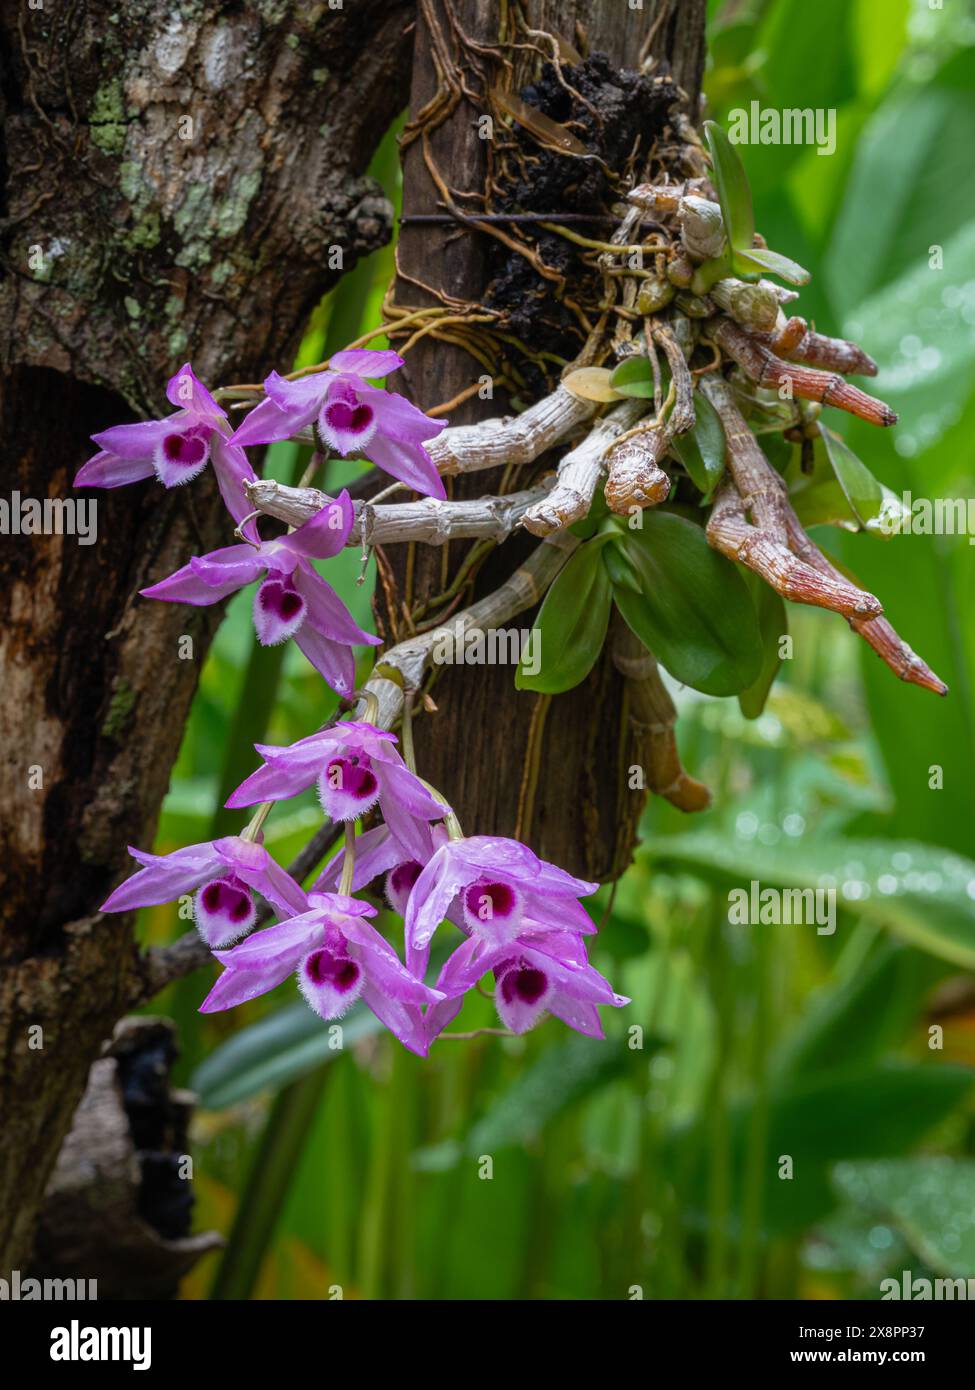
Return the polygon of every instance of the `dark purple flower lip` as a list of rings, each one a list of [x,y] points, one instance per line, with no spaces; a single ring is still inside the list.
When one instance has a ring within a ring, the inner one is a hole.
[[[166,436],[163,441],[163,451],[167,460],[171,463],[194,467],[207,457],[208,449],[208,441],[201,433],[173,433]]]
[[[320,797],[325,813],[337,820],[348,820],[362,814],[374,804],[379,794],[379,781],[368,756],[364,754],[331,758],[323,770],[319,781]]]
[[[337,1018],[344,1014],[359,997],[365,984],[365,977],[362,967],[333,942],[331,946],[324,946],[314,950],[304,958],[299,969],[298,981],[301,991],[309,1005],[325,1019]]]
[[[344,994],[354,989],[360,977],[361,969],[359,965],[348,957],[334,955],[326,948],[322,948],[310,954],[305,960],[304,967],[306,977],[314,986],[328,986],[340,993]]]
[[[520,921],[520,896],[514,887],[507,882],[481,878],[466,887],[462,894],[462,904],[465,921],[472,930],[489,928],[492,923],[504,926]]]
[[[530,1007],[536,1004],[547,994],[549,987],[548,978],[543,970],[522,963],[504,974],[499,983],[502,999],[507,1004],[520,1003]]]
[[[350,434],[362,434],[371,427],[374,419],[374,412],[370,406],[360,403],[352,405],[344,401],[337,401],[325,406],[323,414],[325,423],[333,431]]]
[[[291,576],[272,573],[261,584],[255,597],[254,620],[258,637],[263,645],[275,645],[294,635],[304,620],[306,609],[305,600],[298,591]]]
[[[210,945],[218,947],[234,940],[245,932],[257,918],[255,906],[248,888],[231,874],[204,885],[197,894],[195,908],[198,925],[204,938]]]
[[[417,861],[406,861],[394,867],[387,876],[386,889],[388,900],[395,911],[404,914],[413,887],[424,867]]]
[[[361,451],[373,436],[378,424],[375,410],[371,405],[360,399],[357,386],[361,384],[349,378],[336,378],[330,383],[325,401],[317,419],[318,434],[328,446],[343,455]]]
[[[165,435],[155,449],[153,464],[159,480],[168,487],[188,482],[204,468],[209,458],[211,428],[197,424],[193,424],[184,429],[175,428]]]

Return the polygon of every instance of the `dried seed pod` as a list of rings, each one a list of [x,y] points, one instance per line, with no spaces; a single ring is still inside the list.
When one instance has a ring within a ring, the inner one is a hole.
[[[720,205],[711,201],[697,196],[686,196],[681,202],[678,212],[678,219],[681,225],[683,245],[690,258],[700,262],[711,260],[719,256],[724,248],[726,237]]]
[[[665,426],[639,430],[624,437],[607,452],[605,459],[608,474],[605,486],[606,504],[613,513],[627,515],[635,508],[644,508],[658,504],[666,499],[670,490],[670,478],[659,466],[658,460],[664,456],[669,446],[670,432]]]
[[[745,327],[754,332],[771,333],[775,328],[779,315],[779,300],[771,286],[765,286],[761,283],[748,283],[729,276],[719,281],[710,288],[709,295],[720,308]]]
[[[636,300],[636,311],[642,316],[647,316],[655,313],[666,306],[675,296],[675,286],[668,281],[652,276],[641,280]]]

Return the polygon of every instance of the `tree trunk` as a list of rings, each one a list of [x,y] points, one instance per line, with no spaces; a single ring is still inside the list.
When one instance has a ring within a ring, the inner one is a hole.
[[[70,497],[73,473],[92,451],[87,435],[129,417],[165,413],[164,382],[186,359],[211,384],[256,380],[290,360],[311,306],[342,271],[390,236],[391,208],[364,170],[380,136],[406,101],[413,6],[406,0],[229,7],[212,0],[181,8],[159,0],[9,7],[0,18],[2,63],[0,403],[5,501]],[[124,867],[126,843],[149,844],[217,612],[141,601],[136,592],[200,552],[230,541],[230,526],[210,477],[170,494],[150,483],[97,495],[98,544],[82,547],[72,535],[7,535],[0,550],[0,582],[7,608],[0,644],[2,932],[0,936],[0,1271],[23,1265],[29,1252],[38,1205],[94,1058],[125,1008],[134,951],[131,919],[93,912]]]
[[[619,875],[630,860],[645,792],[630,789],[627,770],[641,761],[641,736],[628,717],[623,682],[607,650],[586,681],[574,690],[556,697],[515,691],[512,665],[442,667],[433,692],[439,712],[417,722],[416,741],[420,770],[455,805],[467,833],[514,835],[529,842],[539,854],[586,878],[606,880]],[[704,61],[705,0],[649,0],[640,8],[598,0],[528,0],[525,10],[529,25],[606,53],[614,67],[638,67],[645,40],[688,95],[688,113],[694,118]],[[455,63],[464,88],[476,94],[490,78],[490,64],[463,52],[459,36],[467,35],[475,55],[498,42],[499,7],[490,0],[420,0],[410,117],[428,111],[449,63]],[[400,241],[397,301],[411,306],[437,302],[417,287],[416,281],[462,300],[480,300],[489,278],[487,236],[406,220]],[[429,152],[457,203],[466,211],[480,207],[474,196],[484,188],[488,146],[477,125],[480,110],[461,93],[453,113],[429,133]],[[405,391],[427,410],[469,388],[483,370],[465,350],[427,336],[411,349],[403,374]],[[389,557],[397,581],[395,606],[381,613],[388,630],[401,625],[403,603],[410,609],[444,590],[467,549],[463,541],[440,550],[416,545]],[[443,200],[429,172],[420,139],[408,146],[404,167],[404,218],[443,213]],[[521,534],[493,553],[478,576],[475,597],[489,591],[509,575],[536,542]],[[504,403],[474,398],[449,412],[451,424],[464,424],[504,412]],[[461,499],[497,489],[497,472],[456,478],[452,495]],[[513,91],[536,77],[542,57],[535,51],[516,55]],[[515,625],[528,629],[533,614],[522,614]]]

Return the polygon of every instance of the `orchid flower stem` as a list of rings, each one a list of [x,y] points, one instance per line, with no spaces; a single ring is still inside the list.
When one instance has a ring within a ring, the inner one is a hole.
[[[304,470],[297,485],[298,488],[303,488],[310,487],[317,472],[323,461],[323,457],[321,453],[316,450],[312,454],[308,464]]]
[[[413,711],[413,697],[414,691],[405,691],[401,723],[402,754],[405,762],[410,771],[415,775],[417,771],[413,733],[412,715]]]
[[[256,549],[260,550],[260,544],[244,534],[243,527],[251,520],[262,515],[259,509],[251,512],[240,521],[235,529],[233,534],[240,540],[252,546]]]
[[[467,1041],[486,1036],[492,1036],[510,1038],[514,1038],[520,1035],[502,1028],[485,1027],[467,1032],[441,1032],[434,1041]]]
[[[347,897],[351,895],[355,864],[355,821],[346,821],[344,831],[344,854],[341,878],[338,892],[340,896]]]
[[[379,702],[375,693],[366,689],[353,691],[353,699],[365,705],[362,714],[363,722],[374,724],[378,716],[379,710]]]
[[[414,690],[405,690],[401,721],[401,734],[403,758],[410,771],[416,776],[417,772],[412,721]],[[417,778],[438,803],[448,809],[444,821],[450,841],[455,841],[465,838],[457,817],[449,809],[447,801],[437,789],[423,779]]]
[[[405,489],[405,485],[401,482],[397,481],[386,487],[376,494],[368,499],[368,505],[372,506],[384,500],[397,492]]]
[[[260,804],[252,818],[242,833],[240,838],[246,841],[256,842],[261,832],[265,821],[274,803],[269,801]]]
[[[450,841],[457,841],[466,838],[458,820],[455,814],[450,810],[448,802],[441,792],[423,778],[418,777],[418,781],[428,790],[433,798],[445,808],[444,823]]]

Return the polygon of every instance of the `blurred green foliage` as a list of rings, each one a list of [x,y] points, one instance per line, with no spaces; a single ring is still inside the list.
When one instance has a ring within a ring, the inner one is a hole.
[[[526,1038],[439,1042],[423,1063],[375,1028],[370,1015],[349,1016],[342,1053],[288,985],[230,1015],[198,1016],[208,980],[193,975],[155,1002],[178,1021],[183,1049],[180,1076],[202,1095],[193,1133],[198,1224],[231,1233],[227,1252],[210,1257],[184,1284],[185,1297],[420,1297],[440,1298],[877,1297],[885,1273],[975,1275],[975,1004],[964,974],[975,962],[974,553],[964,537],[878,537],[819,528],[815,536],[884,600],[888,616],[952,687],[946,702],[899,683],[833,615],[790,609],[794,646],[761,717],[746,721],[735,701],[678,693],[684,763],[715,790],[714,809],[690,822],[658,800],[648,808],[638,860],[613,892],[601,890],[592,912],[603,925],[594,960],[634,1002],[608,1019],[605,1044],[575,1036],[551,1019]],[[742,148],[760,230],[814,274],[797,307],[823,331],[855,336],[881,364],[876,391],[902,414],[897,431],[873,431],[845,417],[829,421],[885,485],[923,497],[975,496],[975,234],[969,176],[975,139],[975,22],[955,4],[932,10],[924,0],[710,0],[709,114],[720,121],[755,98],[765,106],[836,108],[837,152],[769,145]],[[236,827],[219,812],[219,791],[252,769],[254,738],[289,743],[329,716],[335,699],[296,650],[265,652],[253,646],[245,596],[232,603],[207,663],[161,822],[159,851]],[[835,935],[807,926],[734,927],[728,923],[729,886],[814,884],[823,871],[835,876],[840,908]],[[317,361],[374,323],[394,264],[389,247],[358,266],[315,313],[299,361]],[[320,821],[311,793],[271,816],[266,843],[286,864]],[[357,588],[358,555],[330,563],[329,577],[366,619],[372,578]],[[161,942],[188,928],[169,906],[144,913],[145,937]],[[456,1026],[467,1031],[497,1023],[489,1000],[474,994]],[[290,480],[305,467],[293,446],[273,446],[268,470]],[[399,177],[390,136],[374,168],[392,197]],[[330,462],[327,486],[350,475]]]

